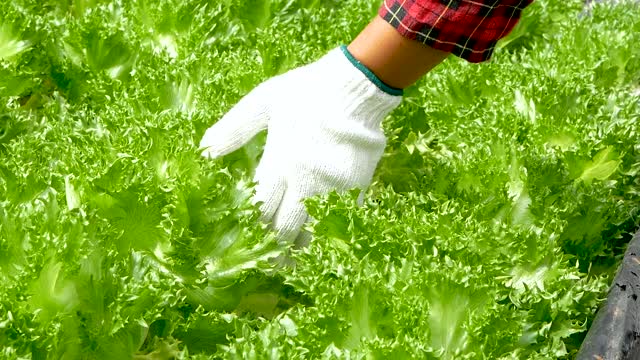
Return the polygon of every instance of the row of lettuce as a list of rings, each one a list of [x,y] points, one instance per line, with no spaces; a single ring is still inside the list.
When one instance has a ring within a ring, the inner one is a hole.
[[[267,78],[314,59],[357,34],[377,10],[378,1],[318,1],[314,0],[109,2],[23,1],[0,3],[0,255],[0,349],[2,358],[211,358],[482,358],[525,359],[572,358],[607,291],[625,245],[639,224],[640,190],[639,99],[640,95],[640,9],[632,4],[598,5],[585,12],[580,1],[538,1],[528,9],[520,26],[503,42],[492,62],[478,66],[451,59],[408,90],[403,104],[384,124],[390,143],[362,206],[357,206],[358,190],[308,200],[314,240],[303,250],[276,243],[251,203],[251,174],[259,158],[264,137],[217,162],[201,159],[196,148],[201,134],[245,93]],[[287,255],[297,266],[281,268],[270,259]]]

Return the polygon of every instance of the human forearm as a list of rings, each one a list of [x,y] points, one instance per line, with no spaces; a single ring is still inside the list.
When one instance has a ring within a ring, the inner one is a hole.
[[[416,41],[408,39],[399,34],[397,30],[377,16],[353,41],[348,47],[349,52],[359,61],[374,73],[381,81],[390,86],[402,89],[411,85],[433,68],[446,59],[449,53],[437,50]]]

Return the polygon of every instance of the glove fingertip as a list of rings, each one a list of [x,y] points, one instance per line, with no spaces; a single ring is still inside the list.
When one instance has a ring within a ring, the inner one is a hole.
[[[202,156],[209,159],[214,160],[224,155],[224,153],[219,147],[213,146],[200,146],[199,150]]]
[[[212,128],[209,128],[205,133],[202,138],[199,144],[199,150],[202,156],[207,158],[214,159],[220,156],[220,152],[218,148],[215,144],[216,144],[216,140],[212,134]]]
[[[256,193],[253,199],[254,203],[260,203],[260,209],[262,214],[261,221],[268,222],[273,218],[276,211],[282,200],[285,189],[285,184],[284,179],[280,178],[258,181],[258,184],[256,188]]]
[[[308,216],[307,215],[305,207],[301,202],[292,206],[283,201],[283,205],[278,210],[274,218],[274,227],[277,233],[278,239],[283,242],[292,243],[296,238],[300,232],[303,225]]]
[[[206,131],[200,143],[200,147],[203,156],[208,158],[213,159],[223,156],[237,149],[243,145],[246,140],[239,137],[237,132],[229,131],[222,127],[218,127],[215,125]]]
[[[313,238],[313,237],[312,233],[307,230],[303,229],[298,235],[295,240],[294,244],[296,249],[300,249],[305,248],[309,246]],[[309,220],[306,221],[309,222]]]

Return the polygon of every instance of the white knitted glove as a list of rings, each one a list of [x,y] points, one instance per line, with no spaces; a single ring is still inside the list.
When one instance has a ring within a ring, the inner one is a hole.
[[[264,221],[271,222],[280,241],[294,241],[308,217],[302,200],[313,195],[356,188],[365,189],[369,186],[375,169],[384,151],[386,140],[381,127],[382,119],[401,102],[401,90],[390,88],[381,82],[342,47],[333,50],[316,62],[270,79],[258,86],[247,95],[220,120],[206,131],[200,145],[204,150],[203,155],[212,158],[220,157],[241,147],[261,130],[268,129],[264,154],[255,172],[256,190],[254,202],[262,202],[261,209]]]

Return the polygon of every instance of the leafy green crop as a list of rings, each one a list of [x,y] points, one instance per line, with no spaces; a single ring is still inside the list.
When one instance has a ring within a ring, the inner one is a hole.
[[[313,240],[307,248],[295,249],[277,243],[251,202],[251,175],[260,155],[265,136],[219,161],[202,160],[196,147],[204,131],[259,82],[312,60],[354,37],[375,13],[380,1],[271,0],[267,1],[20,1],[0,1],[0,312],[0,357],[8,359],[333,358],[407,359],[530,359],[573,358],[605,295],[627,241],[639,225],[640,197],[640,48],[640,7],[630,4],[598,5],[583,14],[581,1],[538,1],[528,9],[522,22],[502,44],[493,61],[477,66],[452,58],[407,91],[405,102],[385,123],[389,144],[363,206],[358,206],[359,191],[308,199]],[[285,256],[296,266],[282,266]]]

